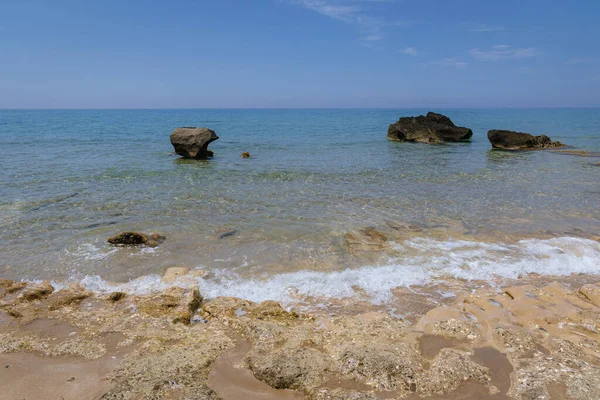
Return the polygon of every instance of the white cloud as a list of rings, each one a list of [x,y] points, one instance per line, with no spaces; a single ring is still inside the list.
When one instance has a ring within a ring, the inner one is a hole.
[[[312,10],[324,15],[332,18],[349,22],[356,18],[356,14],[360,11],[360,7],[356,5],[334,4],[329,1],[323,0],[297,0],[297,3],[308,9]]]
[[[472,49],[468,52],[476,59],[482,61],[494,61],[506,59],[517,59],[537,56],[541,54],[537,49],[532,47],[528,48],[514,48],[509,45],[496,45],[488,50],[484,50],[477,48]]]
[[[427,66],[442,66],[458,68],[464,68],[469,64],[466,62],[461,61],[456,58],[446,58],[441,60],[435,61],[430,61],[425,64]]]
[[[469,31],[474,32],[484,32],[497,31],[501,31],[505,30],[505,27],[501,25],[495,25],[479,24],[470,28]]]
[[[567,61],[566,64],[572,65],[587,64],[591,64],[599,62],[600,60],[595,58],[587,57],[575,57],[577,58],[572,58]]]
[[[417,55],[417,51],[416,48],[412,47],[407,47],[400,51],[404,54],[412,56],[416,56]]]
[[[374,34],[368,35],[361,38],[362,40],[369,41],[378,41],[384,39],[385,36],[382,34],[381,33],[377,34],[376,33]]]
[[[336,20],[342,21],[356,26],[362,35],[361,41],[367,44],[383,40],[386,35],[384,31],[386,27],[393,26],[403,26],[404,23],[396,21],[392,22],[369,15],[362,5],[368,4],[385,3],[393,2],[396,0],[290,0],[294,3],[313,11]]]

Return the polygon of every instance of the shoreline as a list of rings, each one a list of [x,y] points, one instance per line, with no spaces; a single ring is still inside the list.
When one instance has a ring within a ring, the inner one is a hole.
[[[14,398],[39,398],[90,399],[349,399],[560,399],[596,399],[600,397],[600,277],[585,275],[556,277],[532,275],[515,280],[510,286],[493,287],[482,282],[448,281],[456,297],[444,297],[440,288],[398,288],[398,305],[405,315],[403,319],[365,303],[343,301],[329,310],[304,312],[269,301],[258,303],[231,297],[204,299],[195,286],[174,287],[148,295],[93,292],[75,284],[54,292],[49,283],[0,282],[0,359],[5,367],[0,376],[0,391]]]

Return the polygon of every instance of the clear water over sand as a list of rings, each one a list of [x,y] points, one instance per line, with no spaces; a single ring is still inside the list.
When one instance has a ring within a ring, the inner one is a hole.
[[[280,286],[313,272],[317,277],[305,282],[307,289],[316,282],[343,281],[332,274],[358,274],[343,287],[363,284],[381,287],[377,274],[395,277],[390,286],[414,275],[424,279],[439,275],[485,278],[480,267],[506,270],[520,262],[527,264],[517,272],[600,273],[600,248],[594,239],[600,229],[600,158],[568,155],[550,151],[520,152],[492,151],[486,135],[488,129],[511,129],[547,135],[583,151],[600,152],[600,109],[436,110],[450,116],[456,124],[474,129],[472,142],[434,146],[386,141],[387,126],[401,116],[418,115],[429,110],[412,110],[202,110],[0,111],[0,275],[9,278],[42,279],[80,279],[91,276],[122,282],[151,274],[160,274],[171,265],[196,266],[212,273],[215,292],[245,290],[241,282],[271,282]],[[173,154],[168,135],[177,126],[208,126],[221,137],[209,147],[217,154],[211,161],[184,161]],[[106,242],[107,237],[124,230],[164,233],[169,239],[157,249],[112,249]],[[344,236],[370,226],[390,237],[390,244],[379,253],[357,256],[349,252]],[[442,260],[459,245],[475,251]],[[322,292],[346,293],[333,283]],[[249,160],[239,157],[244,150],[253,154]],[[266,297],[279,297],[278,293],[262,293]]]

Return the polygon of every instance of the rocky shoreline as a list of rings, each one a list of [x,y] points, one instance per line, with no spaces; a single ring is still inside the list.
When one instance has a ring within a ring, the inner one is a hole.
[[[269,300],[259,304],[230,296],[205,300],[195,287],[177,287],[142,297],[123,293],[95,293],[75,284],[56,292],[50,283],[0,282],[0,357],[3,366],[0,390],[5,398],[124,399],[354,399],[600,399],[600,287],[591,276],[561,277],[560,282],[538,276],[528,276],[510,286],[496,287],[459,282],[453,286],[455,297],[435,295],[440,290],[410,289],[398,295],[406,300],[401,311],[408,316],[401,318],[386,312],[363,309],[353,304],[342,305],[343,312],[300,313]]]

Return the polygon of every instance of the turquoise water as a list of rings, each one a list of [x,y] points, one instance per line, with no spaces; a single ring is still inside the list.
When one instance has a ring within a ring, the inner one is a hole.
[[[204,110],[0,111],[0,275],[11,278],[64,278],[97,275],[105,279],[122,281],[163,271],[168,266],[179,265],[262,276],[300,271],[339,271],[364,265],[368,261],[349,255],[343,235],[373,226],[401,244],[404,239],[496,241],[512,243],[522,239],[561,236],[591,237],[600,233],[600,175],[599,158],[567,155],[549,151],[521,152],[491,151],[486,134],[488,129],[510,129],[546,135],[580,150],[600,152],[600,109],[437,109],[458,124],[474,129],[471,143],[433,145],[387,142],[387,127],[401,116],[422,114],[428,109],[409,110]],[[178,126],[206,126],[216,131],[220,139],[210,145],[216,156],[210,161],[187,161],[174,156],[168,134]],[[157,249],[113,249],[105,243],[107,237],[128,229],[165,234],[168,240]],[[411,251],[394,249],[389,255],[395,257]],[[400,225],[413,227],[404,232],[389,228]],[[253,154],[249,160],[239,157],[244,150]],[[380,264],[388,259],[383,260],[369,259],[368,263]],[[236,231],[223,239],[220,234]]]

